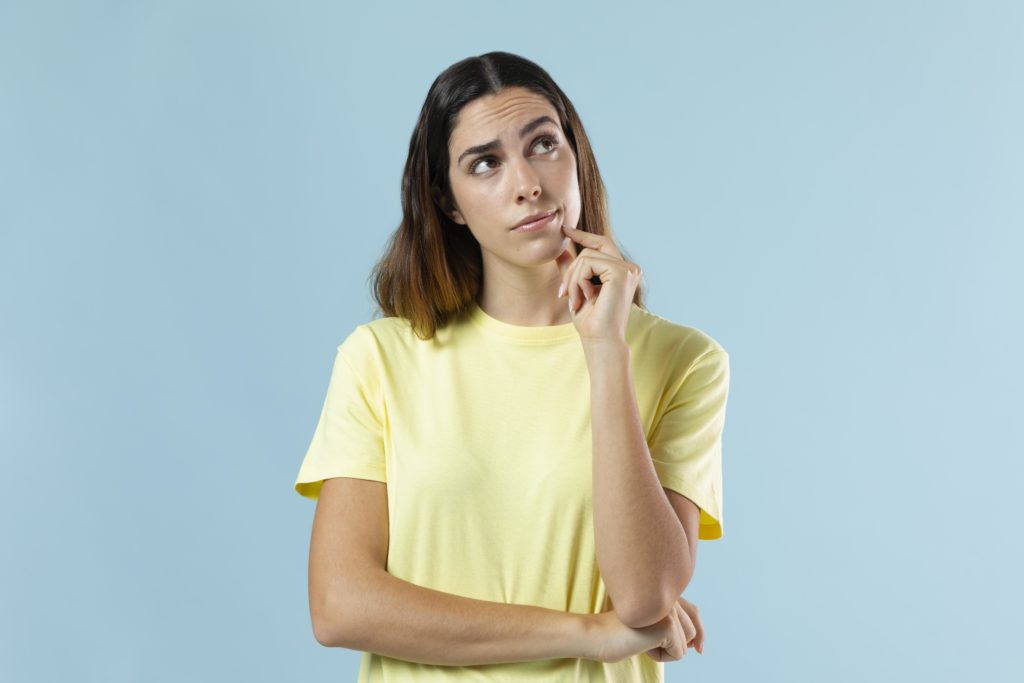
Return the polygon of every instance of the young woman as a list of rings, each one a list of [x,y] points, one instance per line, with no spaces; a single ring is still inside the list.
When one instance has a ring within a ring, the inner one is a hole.
[[[704,630],[696,607],[680,595],[693,576],[698,540],[722,535],[721,441],[729,382],[729,354],[711,335],[659,317],[643,307],[640,266],[626,259],[611,234],[603,184],[583,126],[570,101],[542,67],[514,54],[493,52],[452,64],[431,85],[412,137],[402,183],[403,218],[375,272],[374,292],[383,316],[356,327],[338,348],[320,419],[294,485],[299,494],[317,500],[309,563],[309,599],[314,634],[319,643],[363,651],[359,681],[661,681],[665,662],[680,659],[691,646],[703,652]]]

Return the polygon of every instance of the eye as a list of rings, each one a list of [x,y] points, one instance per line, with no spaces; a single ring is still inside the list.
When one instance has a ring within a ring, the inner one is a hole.
[[[552,152],[557,149],[560,145],[557,137],[550,134],[544,134],[536,139],[533,144],[533,149],[542,143],[549,143],[550,147],[548,153]],[[469,169],[470,174],[477,175],[482,175],[482,173],[476,173],[475,170],[479,164],[492,160],[496,161],[496,157],[491,155],[481,157],[472,163]]]

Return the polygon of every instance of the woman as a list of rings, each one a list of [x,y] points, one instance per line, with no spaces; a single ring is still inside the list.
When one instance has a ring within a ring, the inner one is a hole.
[[[603,184],[582,124],[568,98],[541,67],[514,54],[494,52],[454,63],[432,83],[413,134],[402,182],[403,219],[375,272],[375,297],[384,316],[356,327],[339,347],[318,425],[294,486],[300,495],[318,500],[310,545],[309,592],[314,635],[321,644],[363,650],[359,681],[661,681],[665,662],[681,658],[690,645],[703,652],[704,631],[695,606],[680,596],[693,574],[697,540],[721,537],[721,439],[729,381],[728,353],[710,335],[651,314],[643,305],[640,267],[623,257],[610,232]]]

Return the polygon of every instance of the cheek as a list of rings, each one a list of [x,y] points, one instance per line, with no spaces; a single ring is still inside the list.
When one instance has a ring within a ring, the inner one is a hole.
[[[497,204],[497,199],[500,194],[499,188],[493,187],[480,187],[466,194],[466,209],[469,216],[474,217],[480,222],[486,223],[490,220],[493,220],[494,208]]]
[[[470,218],[480,215],[481,208],[487,205],[487,201],[480,187],[466,184],[459,187],[456,197],[459,206],[464,216]]]
[[[581,201],[581,197],[578,179],[574,169],[573,168],[570,172],[563,176],[560,188],[560,192],[562,199],[567,207],[579,208]]]
[[[579,189],[574,166],[566,164],[559,164],[550,166],[542,170],[540,177],[543,189],[565,203],[571,203],[574,197],[579,197]]]
[[[567,201],[572,197],[579,198],[579,183],[574,160],[568,159],[565,166],[562,170],[561,176],[562,180],[562,190]]]

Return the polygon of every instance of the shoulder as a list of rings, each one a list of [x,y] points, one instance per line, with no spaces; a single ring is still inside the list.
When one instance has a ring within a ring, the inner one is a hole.
[[[633,351],[647,358],[658,359],[662,362],[672,359],[677,366],[689,367],[698,360],[705,358],[718,358],[728,363],[728,353],[723,345],[709,333],[700,328],[673,321],[634,304],[630,321],[630,336],[626,339]]]
[[[360,337],[364,343],[391,344],[404,340],[406,336],[413,334],[409,321],[400,317],[380,317],[361,324],[353,330],[352,334]]]
[[[381,317],[356,325],[348,334],[338,347],[339,352],[354,364],[363,365],[372,365],[382,362],[385,357],[393,361],[403,357],[403,352],[413,349],[420,340],[415,334],[408,320],[398,317]]]

